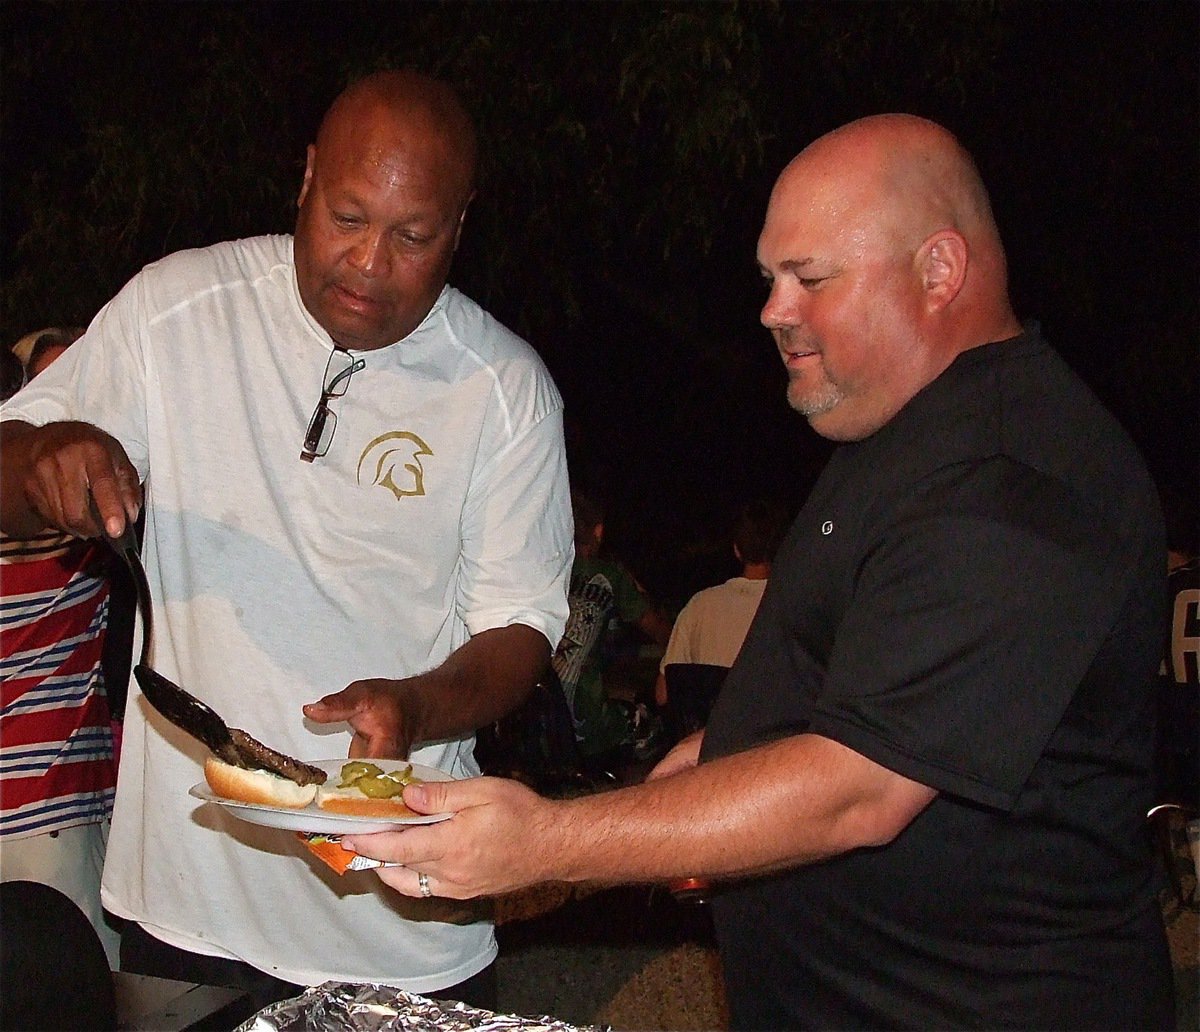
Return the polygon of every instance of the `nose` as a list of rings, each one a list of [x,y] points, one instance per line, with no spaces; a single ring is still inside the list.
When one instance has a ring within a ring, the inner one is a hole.
[[[772,283],[766,300],[760,312],[760,322],[768,329],[776,329],[796,321],[797,317],[794,304],[790,303],[784,296],[780,283],[777,279]]]
[[[366,278],[374,278],[386,275],[390,258],[385,235],[380,232],[365,232],[354,244],[348,254],[349,264]]]

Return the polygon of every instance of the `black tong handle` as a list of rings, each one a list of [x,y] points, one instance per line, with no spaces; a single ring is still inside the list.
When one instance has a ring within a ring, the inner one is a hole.
[[[134,582],[137,604],[142,619],[143,631],[140,665],[147,665],[152,638],[153,618],[149,586],[145,570],[140,558],[140,550],[133,522],[127,516],[124,530],[118,538],[111,538],[105,533],[105,538],[109,545],[124,562]]]

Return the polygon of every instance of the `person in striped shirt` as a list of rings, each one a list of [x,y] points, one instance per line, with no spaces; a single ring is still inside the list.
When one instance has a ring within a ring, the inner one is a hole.
[[[57,531],[46,531],[27,541],[0,535],[0,881],[28,880],[50,885],[67,895],[90,918],[114,970],[118,967],[119,932],[105,915],[100,900],[100,884],[116,782],[113,738],[101,662],[109,611],[108,557],[100,540],[81,540]],[[30,380],[80,335],[74,330],[47,330],[37,336],[24,363]]]

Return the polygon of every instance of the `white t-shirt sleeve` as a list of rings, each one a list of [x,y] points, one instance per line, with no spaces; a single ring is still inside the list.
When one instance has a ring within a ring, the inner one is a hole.
[[[470,634],[521,622],[540,631],[554,647],[564,630],[568,610],[566,592],[573,556],[573,533],[561,408],[555,408],[521,432],[475,475],[463,514],[461,568],[458,601]]]
[[[97,315],[83,336],[49,367],[0,409],[0,418],[22,420],[37,426],[63,420],[79,420],[98,426],[119,440],[143,480],[148,472],[146,413],[146,393],[145,330],[143,314],[144,273],[136,276]]]
[[[693,597],[684,607],[677,616],[666,648],[660,664],[660,672],[665,672],[666,665],[674,663],[692,663],[692,640],[695,621],[696,605]]]

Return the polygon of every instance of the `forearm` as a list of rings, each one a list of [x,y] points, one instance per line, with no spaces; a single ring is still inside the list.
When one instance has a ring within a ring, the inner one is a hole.
[[[665,675],[660,671],[656,677],[655,690],[655,701],[657,706],[663,707],[667,704],[668,698],[668,690]]]
[[[755,874],[811,863],[861,847],[881,845],[891,840],[934,798],[935,792],[883,768],[833,741],[814,735],[793,737],[624,790],[553,804],[537,823],[536,840],[528,854],[542,857],[549,868],[541,877],[571,881],[654,881],[686,874],[719,878]]]
[[[545,881],[656,882],[687,875],[723,878],[760,874],[811,863],[858,848],[885,844],[897,835],[934,799],[936,792],[876,764],[830,739],[802,734],[658,778],[641,785],[569,800],[547,800],[513,780],[485,778],[410,786],[404,801],[422,813],[454,812],[452,820],[396,833],[348,837],[343,844],[366,855],[404,866],[380,870],[380,878],[411,896],[420,892],[415,871],[435,878],[438,894],[460,898],[503,893]]]
[[[539,631],[521,624],[482,631],[448,657],[440,666],[426,673],[401,679],[373,678],[358,681],[303,708],[304,715],[318,723],[349,722],[354,733],[348,754],[354,757],[407,757],[416,744],[464,736],[510,712],[525,699],[548,663],[549,643]]]
[[[538,631],[522,623],[480,632],[449,656],[443,664],[428,673],[401,683],[399,690],[407,696],[405,708],[415,716],[416,741],[429,741],[469,733],[506,715],[523,703],[548,664],[550,652],[548,640]]]

